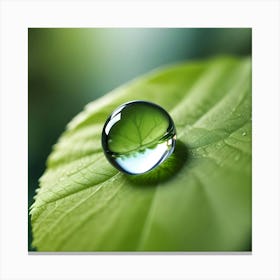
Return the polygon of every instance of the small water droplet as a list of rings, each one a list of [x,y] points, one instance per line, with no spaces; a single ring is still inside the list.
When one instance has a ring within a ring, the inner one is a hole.
[[[222,145],[219,141],[216,145],[217,148],[220,148]]]
[[[167,112],[162,108],[156,104],[144,101],[132,101],[122,105],[115,110],[113,112],[106,121],[102,133],[102,146],[105,154],[110,163],[118,169],[129,174],[143,174],[153,169],[159,165],[173,153],[175,147],[176,137],[176,129],[173,121]]]
[[[235,161],[239,160],[240,156],[239,154],[237,155],[236,155],[234,159]]]
[[[244,132],[243,131],[242,136],[246,136],[247,134],[248,133]]]

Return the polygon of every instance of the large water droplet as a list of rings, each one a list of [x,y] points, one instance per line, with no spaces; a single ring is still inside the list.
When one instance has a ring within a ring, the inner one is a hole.
[[[170,156],[174,150],[176,139],[176,132],[174,122],[166,111],[156,104],[144,101],[133,101],[124,104],[114,110],[105,123],[102,133],[102,145],[105,154],[110,163],[123,172],[130,174],[143,174],[155,168]]]

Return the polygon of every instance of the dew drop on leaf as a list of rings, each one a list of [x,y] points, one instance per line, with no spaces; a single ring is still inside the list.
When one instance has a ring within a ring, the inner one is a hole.
[[[240,156],[241,155],[237,154],[234,159],[235,161],[239,160]]]
[[[102,145],[105,155],[110,163],[122,172],[130,174],[143,174],[155,168],[168,158],[174,151],[176,139],[176,131],[174,123],[169,114],[161,107],[153,103],[142,101],[133,101],[124,104],[115,109],[105,122],[102,133]]]

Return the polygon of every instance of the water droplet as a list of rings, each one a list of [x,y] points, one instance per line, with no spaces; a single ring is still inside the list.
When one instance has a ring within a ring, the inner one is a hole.
[[[124,104],[114,110],[105,123],[102,133],[102,144],[105,155],[111,164],[123,172],[130,174],[143,174],[155,168],[170,156],[174,151],[176,139],[176,131],[174,123],[168,113],[162,108],[156,104],[144,101],[133,101]]]
[[[221,141],[220,143],[219,141],[216,145],[217,148],[220,148],[222,145]]]
[[[240,156],[241,155],[237,154],[234,159],[235,159],[235,161],[239,160]]]
[[[243,131],[242,136],[246,136],[247,134],[248,133],[244,132]]]

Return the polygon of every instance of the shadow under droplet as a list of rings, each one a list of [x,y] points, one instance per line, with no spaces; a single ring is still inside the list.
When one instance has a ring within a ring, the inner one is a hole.
[[[187,148],[184,143],[177,139],[175,149],[172,155],[166,160],[161,164],[151,171],[144,174],[138,175],[125,175],[126,179],[131,183],[136,186],[148,186],[155,185],[161,182],[164,182],[169,180],[177,174],[182,168],[187,161],[188,157],[188,152]]]

